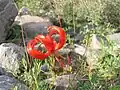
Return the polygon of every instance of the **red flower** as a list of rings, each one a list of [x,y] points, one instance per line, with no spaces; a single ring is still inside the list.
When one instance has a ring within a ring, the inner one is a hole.
[[[60,27],[54,26],[49,26],[48,29],[48,34],[46,36],[42,35],[41,34],[36,36],[34,39],[29,41],[27,45],[27,50],[28,54],[34,58],[42,60],[46,58],[52,54],[56,55],[55,54],[58,50],[62,48],[66,41],[66,34],[64,30]],[[35,45],[39,44],[37,43],[42,43],[43,44],[45,49],[46,49],[46,52],[44,53],[39,50],[35,49]],[[51,37],[55,34],[58,34],[59,36],[59,42],[58,42]],[[55,56],[56,59],[60,64],[63,68],[64,64],[63,62],[60,62],[59,57]]]

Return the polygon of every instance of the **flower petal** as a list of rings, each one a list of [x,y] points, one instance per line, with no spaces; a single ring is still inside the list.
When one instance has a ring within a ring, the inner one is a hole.
[[[54,51],[54,44],[52,38],[48,35],[46,36],[42,35],[38,35],[34,38],[37,40],[42,43],[43,43],[47,50],[48,51],[52,51],[50,52]]]
[[[61,48],[62,48],[66,41],[66,34],[64,30],[60,27],[54,26],[50,26],[48,27],[49,35],[52,36],[54,34],[59,34],[59,42],[58,43],[54,40],[53,40],[55,48],[55,50],[57,50]]]
[[[38,43],[39,43],[37,40],[33,39],[34,40],[30,40],[27,45],[27,50],[28,54],[34,58],[39,59],[44,59],[48,57],[51,53],[51,51],[47,51],[46,53],[42,53],[41,51],[35,49],[34,46]],[[46,48],[46,47],[45,46],[45,48]]]

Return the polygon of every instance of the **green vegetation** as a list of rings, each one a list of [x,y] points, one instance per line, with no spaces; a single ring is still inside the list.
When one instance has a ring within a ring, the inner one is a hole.
[[[114,32],[119,30],[120,28],[120,0],[14,0],[16,3],[19,9],[24,6],[27,7],[32,15],[44,16],[48,16],[54,24],[60,26],[60,22],[58,21],[61,21],[62,26],[66,31],[68,30],[72,30],[80,34],[84,34],[85,35],[85,39],[82,44],[89,45],[90,39],[92,34],[96,34],[104,37],[108,34],[114,33]],[[97,68],[95,70],[91,71],[88,70],[86,62],[84,58],[79,58],[78,63],[79,63],[77,69],[72,72],[77,72],[77,74],[75,74],[82,78],[80,79],[82,80],[78,80],[77,87],[78,90],[120,90],[120,59],[119,50],[117,56],[114,52],[114,43],[109,42],[108,48],[105,48],[104,45],[98,60]],[[53,90],[54,86],[43,81],[43,79],[47,78],[51,76],[55,78],[59,74],[52,71],[52,65],[49,64],[53,61],[50,60],[54,57],[51,57],[44,61],[32,60],[31,58],[32,62],[32,67],[27,64],[26,60],[23,60],[22,65],[23,65],[20,73],[19,74],[15,74],[16,78],[17,78],[25,83],[32,90]],[[45,75],[41,72],[40,67],[42,64],[46,64],[49,66],[50,74],[51,75]],[[18,33],[12,33],[13,35],[12,34],[11,40],[17,39],[20,38],[18,31],[15,31]],[[17,26],[19,28],[13,27],[12,31],[19,30],[21,29]],[[72,87],[68,87],[70,88],[67,90],[76,90]],[[67,40],[71,43],[70,39],[69,35],[68,35]],[[52,61],[51,62],[46,62],[45,61]],[[54,83],[54,78],[53,81]]]

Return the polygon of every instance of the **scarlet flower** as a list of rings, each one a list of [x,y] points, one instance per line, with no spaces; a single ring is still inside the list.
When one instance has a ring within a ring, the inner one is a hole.
[[[52,54],[56,55],[55,56],[55,59],[59,62],[62,67],[64,66],[64,63],[62,62],[60,62],[59,57],[55,54],[58,50],[62,48],[66,41],[66,34],[64,30],[60,27],[56,26],[49,26],[47,30],[48,30],[48,34],[46,36],[39,34],[41,35],[38,35],[33,39],[28,42],[27,46],[27,50],[28,54],[34,58],[42,60],[46,58]],[[41,51],[34,48],[38,43],[42,43],[44,46],[46,50],[46,52],[44,53]],[[58,34],[59,36],[59,42],[58,42],[53,38],[51,37],[55,34]],[[70,59],[69,62],[70,64]]]

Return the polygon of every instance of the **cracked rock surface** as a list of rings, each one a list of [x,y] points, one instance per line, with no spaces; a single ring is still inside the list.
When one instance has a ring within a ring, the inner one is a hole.
[[[9,30],[11,25],[12,25],[12,24],[14,20],[17,15],[18,12],[16,7],[13,1],[14,0],[0,0],[0,43],[4,41]]]

